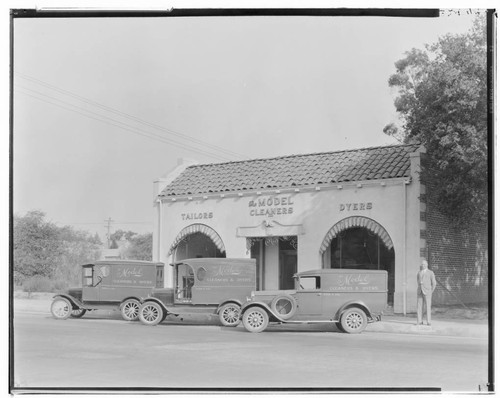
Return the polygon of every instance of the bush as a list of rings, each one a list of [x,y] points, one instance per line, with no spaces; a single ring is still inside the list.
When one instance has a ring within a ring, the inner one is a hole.
[[[29,295],[34,292],[52,292],[54,288],[54,284],[50,278],[43,276],[36,275],[32,277],[25,279],[22,286],[24,292],[27,292]]]
[[[54,281],[52,286],[53,288],[53,292],[58,293],[63,292],[68,289],[69,285],[67,281],[60,278]]]

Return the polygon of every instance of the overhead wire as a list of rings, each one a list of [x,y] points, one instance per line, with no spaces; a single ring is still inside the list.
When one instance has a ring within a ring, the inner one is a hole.
[[[129,222],[125,221],[114,221],[111,223],[116,224],[122,225],[135,224],[151,224],[154,222],[150,221],[133,221]],[[64,224],[73,225],[100,225],[103,223],[101,222],[65,222]],[[63,223],[64,222],[60,222],[62,225]],[[56,222],[56,224],[59,223],[59,222]]]
[[[56,86],[31,76],[18,72],[13,73],[19,77],[26,80],[45,87],[83,102],[119,116],[129,119],[147,126],[175,136],[199,145],[202,145],[211,149],[239,159],[248,159],[248,157],[207,142],[176,131],[145,120],[135,116],[100,103]]]
[[[233,159],[211,153],[202,149],[196,148],[187,144],[181,143],[152,132],[147,132],[122,122],[89,110],[40,92],[15,84],[16,89],[21,89],[20,93],[42,101],[76,113],[86,117],[92,119],[117,127],[141,136],[165,143],[171,144],[184,149],[202,154],[216,159],[230,161]],[[63,105],[53,102],[54,101],[62,103]],[[23,92],[22,90],[25,90],[29,92]],[[41,98],[37,96],[41,96],[46,98]],[[30,92],[35,94],[37,95],[30,94]],[[76,108],[76,109],[69,108],[71,107]]]

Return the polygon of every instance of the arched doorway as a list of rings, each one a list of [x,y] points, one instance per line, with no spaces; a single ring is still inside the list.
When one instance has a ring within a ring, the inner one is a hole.
[[[168,255],[172,255],[172,261],[175,262],[188,258],[226,257],[226,252],[222,240],[215,230],[203,224],[193,224],[180,231],[171,245]]]
[[[385,229],[379,224],[373,220],[365,217],[350,217],[340,221],[331,228],[326,235],[320,250],[323,260],[323,268],[371,269],[372,270],[386,270],[388,273],[388,303],[392,305],[394,298],[394,289],[395,271],[394,267],[395,259],[394,248],[391,239]]]

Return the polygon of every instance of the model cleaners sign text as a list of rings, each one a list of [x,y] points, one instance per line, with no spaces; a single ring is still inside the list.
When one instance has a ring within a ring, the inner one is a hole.
[[[280,197],[275,196],[271,197],[264,197],[249,201],[250,212],[250,216],[272,217],[276,215],[283,215],[292,214],[294,210],[294,204],[291,196],[286,196]]]

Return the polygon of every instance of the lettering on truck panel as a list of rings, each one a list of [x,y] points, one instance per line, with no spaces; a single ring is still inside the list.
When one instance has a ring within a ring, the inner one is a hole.
[[[337,279],[336,283],[337,282],[339,286],[346,286],[358,284],[365,285],[369,283],[369,278],[368,274],[347,274],[343,275],[338,275]]]
[[[125,267],[118,270],[118,278],[125,278],[134,277],[139,278],[143,277],[144,273],[143,271],[143,267]]]
[[[335,285],[330,287],[329,286],[329,290],[338,291],[354,291],[352,290],[360,291],[358,290],[367,291],[376,291],[380,290],[380,286],[376,283],[378,278],[373,279],[367,274],[344,274],[336,276],[334,281]]]

